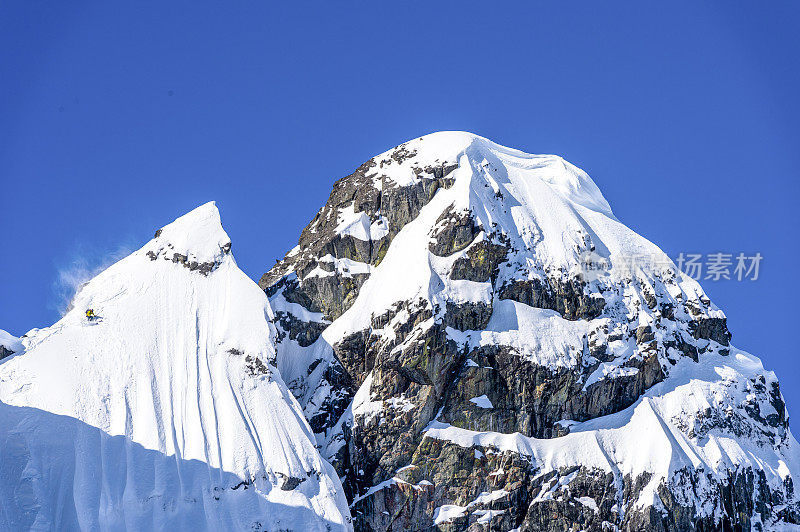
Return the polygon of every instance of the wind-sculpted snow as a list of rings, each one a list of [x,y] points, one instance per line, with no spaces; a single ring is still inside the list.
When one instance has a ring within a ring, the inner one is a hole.
[[[298,405],[275,368],[269,307],[263,292],[237,268],[215,205],[209,202],[167,226],[148,245],[105,270],[80,290],[69,313],[51,327],[29,332],[22,340],[26,351],[0,364],[0,529],[208,530],[349,529],[349,513],[340,483],[331,466],[320,457],[313,444],[313,435]],[[83,315],[91,307],[99,318],[89,323]]]

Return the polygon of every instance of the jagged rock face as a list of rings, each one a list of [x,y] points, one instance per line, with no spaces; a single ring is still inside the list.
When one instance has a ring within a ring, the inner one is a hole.
[[[400,147],[383,158],[374,158],[363,164],[352,174],[336,182],[327,203],[302,232],[298,246],[261,278],[259,285],[267,291],[279,280],[287,278],[287,273],[293,272],[297,280],[291,290],[283,291],[287,301],[299,303],[313,312],[324,312],[328,319],[336,319],[351,305],[364,281],[369,275],[370,267],[379,264],[395,235],[406,223],[415,218],[423,206],[431,199],[438,189],[452,185],[453,179],[446,177],[457,166],[447,162],[423,166],[412,164],[411,169],[417,179],[407,186],[398,186],[391,177],[381,171],[400,165],[415,154]]]
[[[704,530],[727,526],[754,530],[773,522],[796,522],[799,510],[791,482],[798,474],[797,443],[791,435],[777,380],[752,357],[732,347],[724,314],[652,244],[619,223],[589,176],[556,156],[529,156],[467,133],[439,133],[411,141],[376,157],[336,183],[329,200],[302,233],[299,244],[260,279],[275,311],[279,370],[304,409],[324,454],[336,467],[351,502],[357,530],[444,529],[598,530],[605,529]],[[726,437],[744,439],[743,447],[758,449],[765,467],[748,459],[720,460],[720,447],[729,455]],[[638,418],[660,439],[661,448],[642,445]],[[757,479],[758,489],[742,492],[743,479]],[[619,449],[627,447],[644,458],[630,461]]]

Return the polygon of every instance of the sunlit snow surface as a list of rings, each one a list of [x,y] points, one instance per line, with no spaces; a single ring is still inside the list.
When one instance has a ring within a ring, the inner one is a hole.
[[[176,220],[143,248],[107,269],[84,287],[75,298],[74,308],[52,327],[32,331],[22,340],[27,351],[3,361],[0,371],[0,529],[212,530],[349,529],[349,512],[337,475],[314,448],[310,428],[275,368],[266,296],[236,265],[214,203],[209,203]],[[175,253],[213,268],[207,275],[172,260]],[[90,325],[83,315],[91,307],[101,319]]]

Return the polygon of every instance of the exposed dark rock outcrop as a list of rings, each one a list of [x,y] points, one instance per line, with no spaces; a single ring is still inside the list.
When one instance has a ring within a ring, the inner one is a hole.
[[[539,438],[557,437],[567,432],[558,422],[564,420],[584,421],[619,411],[633,404],[645,390],[664,379],[664,375],[657,356],[653,355],[637,363],[637,371],[635,375],[599,381],[584,389],[579,373],[572,370],[554,371],[526,360],[504,347],[493,346],[470,352],[467,357],[477,364],[464,366],[452,387],[442,414],[442,419],[454,425],[472,430],[510,433],[517,432]],[[486,395],[494,408],[488,409],[476,408],[469,399]]]
[[[436,255],[441,256],[448,256],[458,251],[465,249],[476,237],[480,230],[469,212],[456,212],[450,207],[438,218],[432,232],[431,236],[432,240],[429,245],[429,250]]]
[[[314,343],[327,325],[319,322],[307,322],[298,319],[288,312],[279,311],[275,313],[275,318],[281,326],[282,330],[288,333],[289,338],[296,341],[302,347],[306,347]]]
[[[295,253],[290,252],[269,271],[263,275],[258,285],[267,290],[294,271],[298,280],[294,290],[300,292],[293,300],[313,311],[325,313],[327,318],[333,320],[342,314],[353,303],[366,276],[334,274],[326,277],[308,276],[316,267],[326,268],[320,259],[329,255],[335,259],[347,259],[374,266],[381,262],[392,239],[408,223],[417,217],[420,211],[433,197],[437,190],[451,186],[454,180],[448,175],[458,166],[451,162],[412,168],[418,180],[409,186],[398,186],[387,176],[382,173],[384,166],[401,163],[414,155],[402,146],[394,150],[389,158],[381,160],[372,159],[363,164],[352,174],[337,181],[326,204],[303,230]],[[364,240],[337,231],[340,213],[350,208],[355,213],[362,213],[381,227],[380,238]]]
[[[583,319],[592,319],[600,315],[605,304],[605,300],[595,295],[587,294],[584,289],[584,283],[576,278],[568,281],[560,281],[549,277],[544,282],[537,279],[510,282],[500,288],[499,295],[500,299],[509,299],[523,303],[533,307],[548,309],[557,311],[566,319],[572,320]]]
[[[730,344],[731,334],[727,328],[727,320],[724,318],[719,318],[699,317],[690,324],[692,336],[696,338],[712,340],[720,344],[726,346]]]
[[[478,282],[494,282],[498,273],[498,266],[506,260],[508,250],[506,246],[482,240],[470,247],[465,256],[458,259],[454,262],[451,274],[451,279],[456,280],[468,280]]]
[[[492,314],[492,309],[491,305],[481,302],[473,302],[459,303],[447,302],[444,320],[445,325],[461,331],[476,330],[480,330],[485,329]]]
[[[195,271],[206,276],[217,268],[220,264],[220,260],[210,261],[201,261],[191,260],[187,255],[174,251],[173,244],[167,243],[156,251],[150,250],[146,252],[146,255],[152,262],[160,258],[182,266],[193,272]],[[218,249],[223,256],[231,253],[231,243],[229,242]],[[156,239],[160,234],[160,230],[156,234]]]
[[[15,352],[9,349],[8,349],[4,346],[0,345],[0,359],[6,358],[14,353]]]

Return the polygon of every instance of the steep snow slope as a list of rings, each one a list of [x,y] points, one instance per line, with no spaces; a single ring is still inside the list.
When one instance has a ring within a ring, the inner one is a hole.
[[[237,268],[215,204],[207,203],[166,226],[148,244],[91,280],[75,297],[74,308],[52,327],[31,331],[22,340],[26,352],[9,357],[0,367],[0,529],[208,530],[349,529],[349,513],[338,477],[313,447],[313,435],[296,402],[275,369],[270,327],[271,312],[263,292]],[[90,307],[100,318],[90,325],[83,316]]]
[[[260,279],[276,313],[278,367],[303,408],[319,442],[342,476],[358,525],[379,530],[413,524],[450,524],[457,529],[484,522],[498,528],[540,530],[620,528],[628,529],[740,526],[744,529],[783,526],[800,520],[800,507],[794,485],[800,474],[800,460],[775,375],[764,370],[758,359],[731,346],[724,313],[708,299],[696,281],[681,274],[661,249],[622,224],[587,174],[557,156],[525,154],[466,132],[442,132],[415,139],[377,156],[335,184],[328,202],[301,234],[299,245]]]

